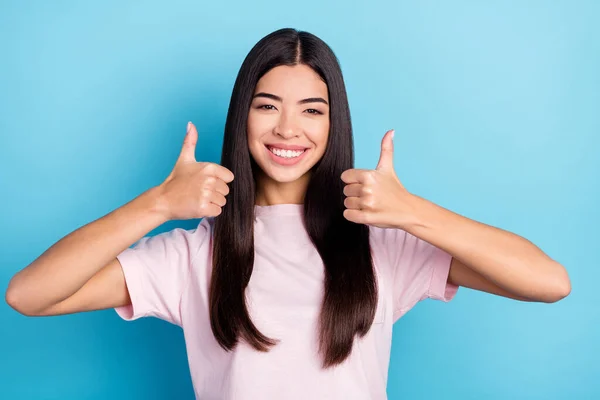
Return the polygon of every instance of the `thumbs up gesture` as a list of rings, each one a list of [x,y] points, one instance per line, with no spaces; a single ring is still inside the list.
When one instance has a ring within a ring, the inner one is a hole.
[[[189,122],[179,157],[171,173],[160,186],[161,209],[165,210],[167,219],[192,219],[218,215],[222,213],[222,208],[226,203],[225,196],[230,192],[227,184],[233,181],[234,175],[230,170],[220,165],[209,162],[197,162],[195,156],[196,144],[199,137],[195,126]]]
[[[381,146],[381,154],[376,170],[350,169],[343,172],[341,178],[346,184],[343,191],[346,198],[344,202],[346,209],[343,214],[346,219],[352,222],[377,226],[383,228],[397,228],[402,226],[403,221],[408,220],[410,216],[405,214],[409,207],[409,203],[411,195],[404,187],[396,175],[393,164],[393,138],[394,130],[390,130],[384,135]]]

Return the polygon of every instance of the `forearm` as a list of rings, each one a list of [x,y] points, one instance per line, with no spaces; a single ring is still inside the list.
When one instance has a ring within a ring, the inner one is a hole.
[[[81,227],[67,235],[54,244],[28,266],[16,274],[10,281],[6,296],[19,299],[19,303],[26,309],[43,309],[67,298],[76,292],[93,276],[120,253],[137,241],[150,231],[166,221],[165,214],[161,206],[158,186],[143,193],[131,201],[100,218]]]
[[[550,258],[540,249],[530,241],[513,233],[464,217],[418,196],[411,195],[411,201],[415,215],[414,221],[400,228],[444,250],[490,281],[515,295],[529,298],[542,299],[550,293],[559,293],[568,292],[569,279],[564,267]]]

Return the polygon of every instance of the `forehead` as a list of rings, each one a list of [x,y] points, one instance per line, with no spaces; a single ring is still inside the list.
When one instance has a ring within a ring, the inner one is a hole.
[[[308,66],[301,64],[292,66],[278,66],[272,69],[264,75],[258,82],[255,89],[255,93],[262,92],[266,92],[280,96],[284,99],[298,99],[312,97],[318,94],[327,98],[328,92],[327,85],[315,71]]]

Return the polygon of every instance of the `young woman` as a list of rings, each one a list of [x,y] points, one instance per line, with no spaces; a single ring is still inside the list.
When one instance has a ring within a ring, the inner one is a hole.
[[[284,28],[268,35],[257,43],[243,62],[234,86],[225,128],[221,165],[195,161],[196,127],[189,123],[180,156],[166,180],[125,205],[67,235],[12,278],[6,294],[7,302],[20,313],[33,316],[54,315],[112,308],[126,321],[152,315],[183,327],[195,393],[198,399],[385,399],[393,323],[425,297],[449,301],[461,286],[525,301],[555,302],[571,291],[567,271],[528,240],[514,234],[462,217],[407,191],[393,171],[393,130],[384,134],[379,162],[375,170],[353,169],[354,150],[348,102],[341,70],[335,55],[323,41],[309,33]],[[196,230],[177,229],[151,237],[143,236],[168,220],[203,218]]]

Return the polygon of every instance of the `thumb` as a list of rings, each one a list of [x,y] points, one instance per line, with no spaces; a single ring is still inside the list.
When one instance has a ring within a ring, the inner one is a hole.
[[[187,130],[179,157],[178,162],[196,162],[195,154],[196,146],[198,135],[196,128],[190,121],[187,126]]]
[[[376,169],[382,171],[394,171],[393,162],[393,142],[394,130],[389,130],[384,136],[382,140],[381,149],[381,153],[379,161]]]

